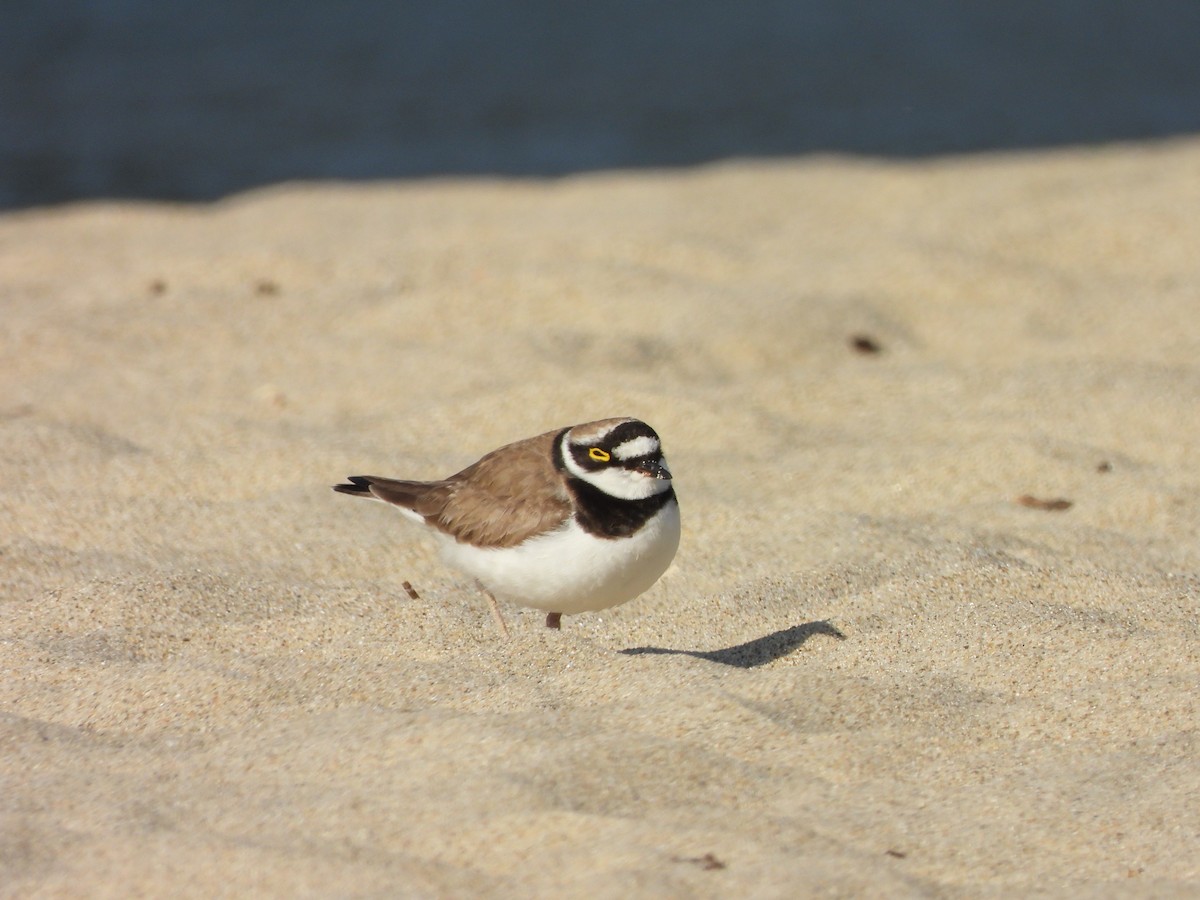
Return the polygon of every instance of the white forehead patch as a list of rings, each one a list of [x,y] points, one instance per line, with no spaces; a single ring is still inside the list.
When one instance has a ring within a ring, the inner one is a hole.
[[[660,448],[660,442],[651,436],[643,435],[624,442],[616,446],[613,451],[613,455],[621,461],[657,454]]]

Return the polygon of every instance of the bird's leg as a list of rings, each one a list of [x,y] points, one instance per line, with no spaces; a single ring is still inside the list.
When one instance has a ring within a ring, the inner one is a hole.
[[[487,600],[494,618],[500,630],[504,637],[510,637],[509,632],[498,604],[495,598],[490,591],[485,588],[482,583],[478,583],[479,588]]]
[[[556,629],[556,630],[561,628],[561,619],[562,613],[558,612],[551,612],[546,615],[546,628]]]

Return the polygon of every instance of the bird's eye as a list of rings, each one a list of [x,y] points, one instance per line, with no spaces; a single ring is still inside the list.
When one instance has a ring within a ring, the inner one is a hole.
[[[602,449],[597,447],[593,447],[589,449],[588,454],[591,459],[598,462],[606,462],[610,460],[610,454]]]

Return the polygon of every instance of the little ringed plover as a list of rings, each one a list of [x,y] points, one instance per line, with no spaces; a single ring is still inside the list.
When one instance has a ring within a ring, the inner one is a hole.
[[[653,585],[672,562],[680,537],[679,508],[657,432],[635,418],[611,418],[556,430],[500,447],[458,473],[437,481],[399,480],[374,476],[353,476],[333,490],[394,505],[408,518],[429,527],[440,543],[444,561],[478,580],[504,634],[508,633],[495,598],[547,611],[546,627],[559,628],[562,615],[604,609],[632,600]]]

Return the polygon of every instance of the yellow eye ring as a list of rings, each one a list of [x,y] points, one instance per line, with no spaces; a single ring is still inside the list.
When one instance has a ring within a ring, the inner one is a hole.
[[[611,458],[609,453],[600,448],[594,447],[589,449],[588,454],[593,461],[600,462],[608,462]]]

